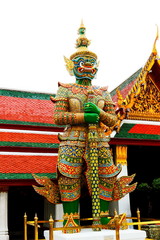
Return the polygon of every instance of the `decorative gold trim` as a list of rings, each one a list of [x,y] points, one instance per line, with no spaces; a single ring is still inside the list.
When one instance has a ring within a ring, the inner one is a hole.
[[[138,77],[136,82],[126,97],[123,103],[123,104],[128,105],[130,103],[131,97],[130,97],[132,93],[135,96],[139,95],[141,88],[142,85],[146,83],[145,82],[146,78],[154,63],[157,57],[157,54],[152,52],[149,58],[141,72]]]
[[[136,99],[135,100],[133,105],[131,109],[128,113],[128,114],[127,118],[131,119],[150,120],[156,121],[160,121],[160,93],[159,91],[153,82],[151,78],[147,76],[145,82],[145,84],[140,87],[140,92]]]
[[[66,213],[63,215],[63,219],[66,220],[71,216],[73,219],[79,219],[80,217],[79,213],[72,213],[70,214]]]
[[[155,114],[157,113],[152,114],[141,112],[143,113],[131,112],[127,114],[129,115],[128,116],[127,119],[136,120],[140,120],[155,121],[160,121],[160,115],[159,113]]]
[[[109,217],[109,211],[108,210],[106,211],[105,212],[103,211],[100,212],[100,217]]]
[[[74,75],[73,72],[74,65],[73,61],[64,56],[64,60],[66,64],[66,68],[70,75],[73,76]]]
[[[84,113],[78,113],[74,116],[76,116],[75,119],[75,124],[84,123],[85,123],[84,117]]]
[[[128,165],[127,164],[127,146],[118,146],[117,144],[116,149],[116,164]]]
[[[71,234],[72,233],[76,233],[80,232],[80,227],[79,229],[78,226],[75,222],[74,219],[79,219],[79,214],[77,213],[73,214],[73,213],[69,214],[65,214],[64,217],[66,217],[67,222],[66,223],[64,227],[65,227],[62,231],[63,233],[67,233]],[[77,227],[77,228],[73,229],[69,229],[69,227]]]
[[[85,56],[89,56],[94,58],[97,59],[97,55],[94,53],[88,50],[84,50],[82,51],[78,51],[72,54],[70,57],[71,60],[75,58],[76,57]]]

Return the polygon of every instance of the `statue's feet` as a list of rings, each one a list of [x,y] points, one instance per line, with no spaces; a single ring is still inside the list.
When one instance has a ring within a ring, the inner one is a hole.
[[[78,227],[79,225],[79,214],[75,214],[71,213],[72,214],[65,214],[64,217],[64,229],[62,231],[63,233],[67,233],[71,234],[72,233],[76,233],[80,232],[80,228]]]
[[[103,229],[109,229],[109,224],[111,220],[111,218],[105,217],[101,217],[102,230]]]
[[[100,220],[102,225],[102,229],[108,229],[108,227],[107,227],[111,219],[111,217],[109,217],[109,211],[107,210],[103,211],[101,211],[100,215],[101,219],[102,220]],[[101,206],[103,203],[103,206],[107,207],[104,205],[107,205],[105,204],[109,202],[102,200],[101,201]]]

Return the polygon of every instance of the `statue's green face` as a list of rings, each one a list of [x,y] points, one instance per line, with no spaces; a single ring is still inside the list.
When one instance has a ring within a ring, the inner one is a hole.
[[[91,81],[95,76],[98,70],[97,66],[97,62],[96,59],[93,58],[88,56],[84,56],[82,57],[78,57],[72,60],[74,64],[73,72],[76,78],[77,79],[81,80],[83,79],[87,79]]]

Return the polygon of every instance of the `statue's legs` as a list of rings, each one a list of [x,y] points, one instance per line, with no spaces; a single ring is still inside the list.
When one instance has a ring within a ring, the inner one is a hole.
[[[78,211],[78,205],[80,194],[80,180],[82,172],[82,166],[84,162],[82,157],[85,151],[84,149],[79,147],[73,146],[64,146],[59,148],[59,156],[58,167],[60,174],[58,182],[61,196],[61,199],[63,203],[64,215],[64,225],[66,226],[70,225],[75,226],[78,224],[78,217],[79,219]],[[99,166],[98,165],[99,171],[99,190],[101,217],[101,224],[106,225],[109,221],[108,216],[107,218],[109,207],[109,202],[113,200],[113,191],[115,184],[117,176],[121,169],[114,165],[111,153],[109,148],[101,147],[103,148],[99,148],[98,154]],[[67,222],[70,217],[70,223]]]
[[[61,196],[62,204],[63,202],[64,220],[63,224],[65,227],[70,226],[77,226],[79,223],[79,212],[78,214],[80,191],[80,179],[75,179],[66,177],[62,175],[59,178],[58,182]],[[78,231],[67,231],[67,233],[76,232]]]
[[[61,199],[63,204],[64,216],[64,221],[63,223],[65,227],[70,226],[76,227],[79,223],[79,213],[78,213],[80,193],[80,181],[82,169],[82,164],[83,162],[82,157],[84,150],[83,148],[79,148],[75,146],[64,146],[59,148],[59,154],[58,167],[60,174],[58,181],[60,191]],[[64,230],[65,233],[72,233],[77,232],[80,230],[77,229],[73,230]]]
[[[109,215],[109,201],[108,201],[101,199],[100,198],[100,203],[101,217],[101,224],[104,225],[109,224],[107,223],[111,220],[106,216]]]
[[[76,199],[78,200],[67,202],[63,201],[63,206],[64,216],[67,215],[69,215],[73,213],[73,219],[76,224],[79,225],[79,216],[78,212],[79,204],[79,199]],[[65,225],[67,221],[67,219],[65,219],[63,224],[65,227]]]

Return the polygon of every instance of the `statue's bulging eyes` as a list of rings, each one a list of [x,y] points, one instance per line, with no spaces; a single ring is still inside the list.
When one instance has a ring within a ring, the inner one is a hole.
[[[85,62],[84,61],[80,61],[79,65],[82,67],[83,65],[84,67]]]
[[[87,66],[88,64],[94,66],[96,64],[96,60],[92,58],[88,57],[83,57],[85,58],[80,57],[73,60],[75,66],[82,66],[86,64]]]

